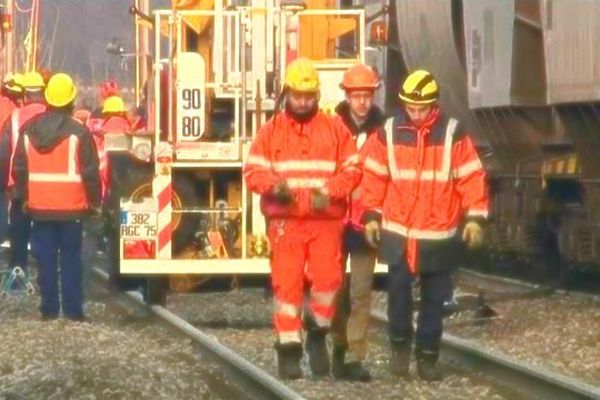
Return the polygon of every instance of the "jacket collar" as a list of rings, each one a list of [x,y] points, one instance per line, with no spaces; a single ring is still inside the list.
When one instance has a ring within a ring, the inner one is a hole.
[[[353,136],[356,136],[361,133],[364,132],[368,133],[383,125],[386,119],[386,118],[382,110],[376,105],[372,106],[368,113],[364,123],[360,126],[357,126],[351,115],[350,107],[347,101],[342,101],[336,106],[335,111],[342,119],[344,123],[349,129]]]

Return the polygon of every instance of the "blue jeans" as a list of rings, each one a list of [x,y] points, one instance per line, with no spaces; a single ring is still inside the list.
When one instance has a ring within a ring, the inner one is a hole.
[[[8,205],[7,196],[5,192],[0,192],[0,244],[6,240],[8,232]]]
[[[416,340],[417,349],[438,353],[443,329],[443,304],[448,297],[452,290],[452,273],[450,269],[439,272],[420,273],[420,308],[417,321]],[[389,266],[388,281],[388,311],[390,340],[400,342],[413,339],[413,311],[412,284],[414,277],[410,274],[406,261],[396,265]]]
[[[9,264],[11,267],[18,266],[26,270],[28,263],[28,247],[31,230],[31,219],[28,213],[23,212],[23,201],[19,199],[14,199],[10,207],[10,223],[8,232],[10,239],[10,249],[11,247]]]
[[[58,291],[59,267],[60,263],[60,272],[62,307],[64,316],[68,318],[81,318],[83,314],[82,267],[82,225],[80,221],[37,221],[33,222],[32,237],[32,246],[33,252],[39,264],[38,282],[40,287],[41,297],[40,312],[45,316],[58,316],[60,309],[59,295]]]

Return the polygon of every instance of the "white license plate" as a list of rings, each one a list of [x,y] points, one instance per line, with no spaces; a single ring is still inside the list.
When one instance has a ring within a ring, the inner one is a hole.
[[[157,220],[156,213],[150,212],[125,212],[121,211],[121,217],[120,234],[121,238],[154,238],[157,234]]]

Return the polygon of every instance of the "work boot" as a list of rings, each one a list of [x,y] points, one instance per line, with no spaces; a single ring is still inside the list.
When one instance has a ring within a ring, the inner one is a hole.
[[[302,377],[302,371],[300,365],[300,361],[302,357],[302,345],[299,343],[284,343],[286,344],[276,343],[275,348],[277,352],[277,364],[279,377],[282,379],[298,379]]]
[[[306,351],[309,358],[309,365],[313,374],[319,376],[329,374],[330,370],[330,362],[327,348],[326,339],[327,329],[319,328],[312,328],[307,331],[306,340]]]
[[[443,378],[442,374],[437,364],[438,354],[437,352],[428,352],[420,350],[417,350],[416,354],[417,364],[417,372],[420,379],[429,382],[442,380]]]
[[[332,376],[336,379],[343,379],[345,376],[345,360],[346,346],[336,344],[333,348],[332,355],[332,363],[331,370]]]
[[[393,375],[400,377],[404,377],[408,376],[409,372],[410,363],[411,347],[411,341],[407,339],[402,340],[391,340],[391,354],[389,364],[390,370]]]
[[[364,367],[360,361],[353,361],[355,362],[350,362],[345,365],[345,375],[346,379],[352,381],[367,382],[372,379],[371,375],[368,370]]]

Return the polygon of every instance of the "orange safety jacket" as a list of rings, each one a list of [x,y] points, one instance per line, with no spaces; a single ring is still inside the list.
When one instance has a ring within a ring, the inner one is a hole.
[[[8,188],[12,188],[14,185],[13,172],[14,156],[20,133],[24,125],[31,121],[36,116],[46,111],[47,107],[46,104],[34,102],[17,109],[15,109],[11,115],[11,126],[10,149],[10,158],[8,172]]]
[[[119,116],[112,116],[105,119],[99,127],[100,129],[91,131],[98,151],[99,161],[99,167],[102,184],[102,198],[104,199],[108,190],[108,186],[110,181],[110,167],[108,157],[105,148],[104,134],[109,132],[120,133],[130,132],[131,128],[130,122],[127,118]]]
[[[362,165],[366,156],[364,144],[368,138],[378,133],[382,128],[382,126],[385,121],[385,117],[382,111],[375,105],[370,109],[362,126],[357,126],[351,116],[351,111],[349,105],[346,101],[342,101],[335,109],[336,114],[334,118],[347,127],[350,131],[357,147],[359,151],[359,157]],[[348,212],[345,219],[345,225],[359,231],[363,229],[362,219],[365,209],[362,198],[362,183],[351,193]]]
[[[79,141],[76,135],[70,135],[48,152],[40,152],[30,143],[28,135],[24,135],[24,142],[25,151],[27,156],[28,174],[28,207],[31,212],[42,211],[86,211],[89,207],[85,189],[77,160]]]
[[[418,267],[417,257],[420,253],[416,242],[426,246],[439,241],[454,238],[463,218],[487,218],[489,201],[485,173],[471,138],[465,133],[456,119],[443,117],[436,106],[422,128],[415,128],[405,115],[401,115],[386,121],[385,131],[371,137],[365,145],[364,177],[362,184],[364,205],[368,209],[362,221],[380,220],[382,224],[382,241],[380,247],[380,256],[389,263],[398,263],[397,257],[403,250],[397,241],[383,239],[386,233],[402,238],[405,244],[406,256],[409,266],[414,274]],[[396,251],[385,247],[396,246]],[[426,265],[427,270],[437,268]]]
[[[298,122],[286,111],[282,111],[264,125],[259,132],[252,146],[244,168],[244,176],[249,189],[261,195],[261,210],[265,216],[278,218],[329,219],[343,218],[347,209],[347,197],[360,181],[361,174],[356,146],[347,128],[342,124],[320,111],[306,122]],[[284,180],[292,192],[293,202],[286,206],[278,204],[271,194],[275,185]],[[311,209],[312,191],[320,188],[327,189],[330,199],[329,206],[324,210],[318,211]]]

